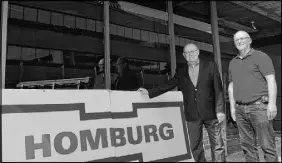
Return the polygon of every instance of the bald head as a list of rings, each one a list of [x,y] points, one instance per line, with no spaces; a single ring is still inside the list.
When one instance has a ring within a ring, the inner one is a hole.
[[[187,62],[193,63],[197,61],[199,58],[198,59],[199,54],[199,50],[197,46],[196,45],[192,43],[189,43],[185,45],[183,49],[183,55]]]
[[[195,44],[191,43],[189,43],[185,45],[183,49],[184,52],[186,48],[187,49],[189,50],[192,49],[196,50],[194,49],[198,49],[198,48]]]
[[[98,64],[99,70],[99,72],[104,72],[104,59],[101,59]]]
[[[235,33],[233,39],[234,37],[234,40],[239,37],[249,37],[250,39],[250,35],[245,31],[239,31]]]
[[[101,59],[98,64],[104,64],[104,59]]]
[[[235,33],[233,39],[234,39],[234,43],[236,47],[239,51],[242,51],[250,49],[250,45],[252,42],[252,41],[249,34],[245,31],[239,31]]]

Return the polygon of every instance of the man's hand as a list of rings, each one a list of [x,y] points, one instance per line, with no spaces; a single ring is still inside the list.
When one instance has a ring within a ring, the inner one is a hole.
[[[230,109],[231,113],[231,116],[234,122],[235,121],[236,123],[236,113],[235,109]]]
[[[141,93],[141,95],[148,95],[148,90],[144,88],[139,88],[137,91]]]
[[[277,113],[277,108],[275,104],[268,104],[267,109],[267,114],[268,120],[272,120],[276,117]]]
[[[217,118],[219,123],[223,122],[225,119],[225,114],[223,113],[217,113]]]

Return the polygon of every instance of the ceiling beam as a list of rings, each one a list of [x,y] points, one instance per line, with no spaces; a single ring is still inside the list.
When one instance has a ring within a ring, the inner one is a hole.
[[[253,40],[266,37],[270,37],[278,35],[281,35],[281,28],[273,28],[271,29],[265,29],[253,34],[251,34],[252,39],[255,39]]]
[[[258,30],[238,23],[231,21],[226,20],[223,18],[219,19],[218,18],[218,22],[220,26],[225,26],[229,28],[233,29],[237,31],[239,30],[243,30],[249,33],[259,32],[258,31]]]
[[[191,4],[198,4],[203,2],[205,1],[181,1],[177,2],[178,1],[174,2],[173,7],[175,7],[183,5],[189,2]]]
[[[173,3],[173,7],[175,7],[183,5],[187,3],[188,2],[190,1],[181,1],[179,2],[178,2],[174,4]]]
[[[271,14],[264,10],[260,8],[255,6],[255,5],[248,4],[248,2],[236,1],[229,1],[231,2],[247,9],[257,13],[261,15],[265,16],[271,19],[281,23],[281,17],[280,17],[275,14]]]

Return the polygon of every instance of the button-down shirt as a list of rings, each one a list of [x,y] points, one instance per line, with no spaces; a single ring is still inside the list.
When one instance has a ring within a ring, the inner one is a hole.
[[[194,86],[196,87],[198,79],[199,69],[199,58],[198,61],[196,63],[192,64],[191,65],[188,61],[188,70],[190,78]]]

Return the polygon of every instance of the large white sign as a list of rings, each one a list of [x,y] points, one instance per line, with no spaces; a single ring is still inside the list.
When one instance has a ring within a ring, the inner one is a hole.
[[[192,155],[190,151],[188,133],[183,113],[183,109],[182,96],[180,92],[169,92],[157,98],[149,99],[139,94],[139,92],[133,92],[98,90],[4,90],[2,102],[2,156],[3,161],[24,161],[28,162],[41,161],[147,161],[193,161]]]

